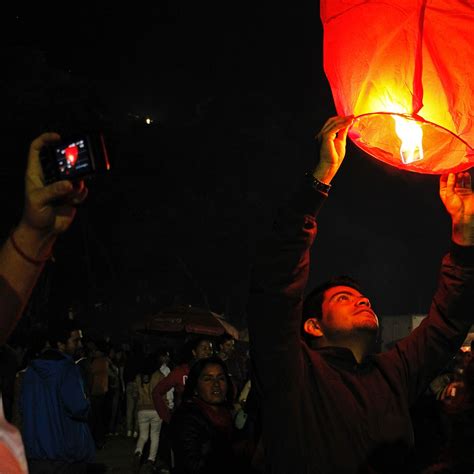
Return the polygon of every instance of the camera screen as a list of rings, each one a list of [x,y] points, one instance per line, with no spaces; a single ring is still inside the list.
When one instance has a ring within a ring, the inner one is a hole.
[[[87,140],[88,139],[83,138],[72,141],[67,144],[63,143],[61,145],[54,148],[56,161],[57,165],[57,169],[60,179],[70,179],[79,176],[85,175],[93,171],[93,161],[92,152]]]

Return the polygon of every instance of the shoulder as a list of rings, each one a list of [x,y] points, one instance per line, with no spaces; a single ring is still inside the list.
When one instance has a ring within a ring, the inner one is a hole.
[[[168,375],[168,377],[180,377],[184,375],[188,375],[189,371],[189,367],[188,364],[183,364],[174,368]]]
[[[175,431],[181,431],[184,427],[188,429],[195,429],[198,427],[207,427],[208,423],[207,419],[202,412],[193,402],[188,400],[183,402],[172,416],[171,420],[171,424]]]
[[[160,370],[156,370],[152,375],[152,381],[158,381],[164,378],[164,376]]]

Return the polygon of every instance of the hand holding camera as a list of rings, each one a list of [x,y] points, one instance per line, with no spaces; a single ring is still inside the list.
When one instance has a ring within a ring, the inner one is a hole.
[[[36,252],[47,253],[57,235],[65,231],[70,225],[74,218],[76,210],[75,206],[83,202],[87,195],[87,189],[82,180],[78,178],[74,181],[64,180],[48,180],[52,183],[46,185],[40,155],[50,156],[50,150],[54,148],[55,144],[61,143],[59,134],[53,133],[45,133],[34,140],[30,146],[25,181],[25,205],[21,221],[15,233],[17,239],[21,239],[22,235],[33,236],[40,244],[40,248]],[[28,246],[28,241],[21,244]]]

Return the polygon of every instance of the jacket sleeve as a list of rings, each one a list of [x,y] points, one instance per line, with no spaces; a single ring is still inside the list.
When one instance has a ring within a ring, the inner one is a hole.
[[[60,397],[63,405],[68,416],[75,419],[86,420],[89,412],[90,405],[85,395],[85,393],[82,378],[78,367],[74,365],[70,365],[64,370],[60,390]]]
[[[212,460],[212,454],[215,454],[207,447],[206,430],[202,422],[195,416],[183,416],[178,414],[177,416],[173,416],[172,423],[172,444],[175,457],[180,460],[179,463],[182,466],[182,470],[188,474],[205,474],[212,471],[208,467]]]
[[[255,378],[259,392],[270,394],[292,385],[292,381],[302,377],[303,359],[300,332],[302,303],[304,290],[308,279],[309,261],[309,251],[316,235],[316,215],[327,196],[312,189],[306,182],[299,191],[279,212],[271,230],[258,245],[252,276],[248,308],[249,329],[251,342],[251,355],[255,370]]]
[[[171,413],[163,397],[170,389],[175,387],[180,376],[180,367],[176,367],[165,377],[159,381],[153,390],[152,393],[153,402],[156,410],[160,418],[167,423],[169,423],[171,417]]]
[[[404,383],[411,405],[422,392],[423,392],[459,349],[467,334],[471,325],[474,321],[473,301],[474,293],[474,247],[462,247],[453,243],[451,252],[443,258],[437,290],[434,296],[428,315],[416,329],[407,337],[401,341],[386,355],[389,363],[399,372],[400,378]]]

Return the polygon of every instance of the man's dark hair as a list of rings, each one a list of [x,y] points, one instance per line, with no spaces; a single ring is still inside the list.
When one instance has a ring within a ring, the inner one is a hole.
[[[171,357],[171,350],[167,348],[158,348],[155,353],[155,357],[157,358],[166,356]]]
[[[226,342],[230,340],[234,340],[234,337],[231,335],[227,333],[224,333],[216,339],[217,348],[218,348]]]
[[[101,339],[94,341],[95,347],[96,345],[96,350],[97,350],[105,355],[105,356],[108,355],[110,348],[110,346],[105,339]]]
[[[57,349],[58,347],[58,343],[66,344],[71,335],[73,331],[81,329],[81,325],[78,321],[69,319],[59,321],[55,322],[49,327],[48,334],[48,340],[52,348]]]
[[[206,366],[211,364],[221,366],[226,378],[227,386],[226,401],[231,405],[234,398],[234,387],[226,365],[219,357],[214,356],[208,358],[197,360],[191,367],[183,394],[183,400],[188,400],[194,397],[197,387],[199,377]]]
[[[308,343],[312,340],[312,336],[304,331],[304,325],[307,319],[311,318],[322,319],[322,306],[325,292],[329,289],[336,286],[346,286],[354,289],[362,293],[362,289],[359,283],[351,277],[346,275],[340,275],[328,280],[314,288],[306,297],[303,304],[302,316],[301,333],[303,340]]]

